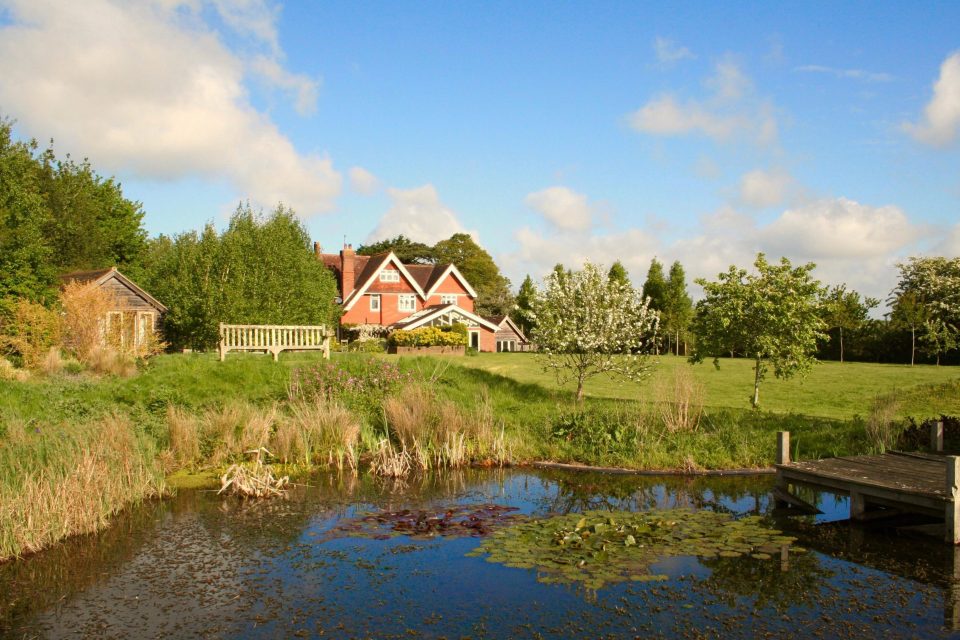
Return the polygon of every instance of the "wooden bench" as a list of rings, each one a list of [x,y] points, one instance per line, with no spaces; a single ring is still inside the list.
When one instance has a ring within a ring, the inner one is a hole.
[[[330,358],[330,339],[334,334],[325,326],[246,325],[236,325],[220,323],[219,328],[220,339],[219,346],[220,361],[225,360],[226,354],[231,351],[260,351],[271,354],[276,362],[280,352],[286,350],[304,351],[309,350],[321,350],[325,359]]]

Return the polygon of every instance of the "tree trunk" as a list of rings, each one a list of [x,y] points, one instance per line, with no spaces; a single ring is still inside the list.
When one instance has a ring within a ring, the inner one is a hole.
[[[759,395],[760,379],[761,363],[759,358],[755,360],[755,380],[754,393],[752,403],[752,407],[755,409],[759,406]]]
[[[841,325],[839,328],[840,352],[840,359],[841,365],[844,361],[844,357],[843,334],[843,328]]]
[[[578,384],[576,394],[576,403],[581,404],[583,400],[584,396],[584,377],[580,377],[578,380]]]
[[[679,330],[676,333],[676,342],[675,346],[676,350],[676,355],[679,356],[680,346]]]
[[[911,366],[914,366],[915,358],[915,353],[916,349],[915,344],[915,327],[911,326]]]

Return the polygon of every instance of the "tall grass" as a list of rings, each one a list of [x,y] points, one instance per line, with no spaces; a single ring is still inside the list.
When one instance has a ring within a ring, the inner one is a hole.
[[[84,424],[53,426],[16,422],[8,425],[6,435],[0,444],[0,561],[36,551],[68,536],[96,531],[108,525],[111,517],[130,503],[162,494],[165,488],[162,472],[156,460],[156,451],[150,439],[139,433],[126,417],[109,415]]]

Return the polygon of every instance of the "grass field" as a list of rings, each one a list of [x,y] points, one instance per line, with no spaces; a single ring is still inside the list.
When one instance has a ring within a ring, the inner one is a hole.
[[[960,380],[960,369],[955,367],[917,366],[859,363],[820,362],[806,378],[779,380],[771,375],[762,383],[760,391],[761,409],[770,412],[842,419],[866,415],[875,397],[895,391],[902,392],[901,415],[922,418],[945,414],[960,415],[960,394],[947,394],[941,397],[929,397],[928,387]],[[706,407],[741,409],[749,408],[753,382],[752,362],[744,359],[721,359],[719,370],[710,362],[691,366],[686,358],[667,355],[654,358],[655,366],[649,378],[641,383],[632,383],[610,376],[600,376],[590,379],[586,385],[587,396],[651,402],[655,381],[679,367],[688,367],[704,386]],[[558,389],[554,373],[543,371],[536,355],[522,353],[502,354],[486,354],[460,359],[458,363],[508,377],[518,381]],[[572,392],[572,384],[565,388]]]

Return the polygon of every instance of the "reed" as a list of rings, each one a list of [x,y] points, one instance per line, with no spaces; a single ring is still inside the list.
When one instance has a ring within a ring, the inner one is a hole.
[[[151,440],[138,432],[127,417],[111,414],[93,422],[70,426],[15,423],[8,426],[6,437],[0,443],[0,561],[36,551],[66,537],[96,531],[109,525],[110,518],[130,503],[161,494],[165,491],[162,471],[156,461],[156,451]]]
[[[339,402],[320,396],[316,396],[309,400],[294,401],[289,407],[288,414],[280,417],[270,441],[274,451],[285,463],[300,464],[327,464],[342,469],[348,467],[356,471],[359,464],[359,444],[361,425],[357,417]]]

